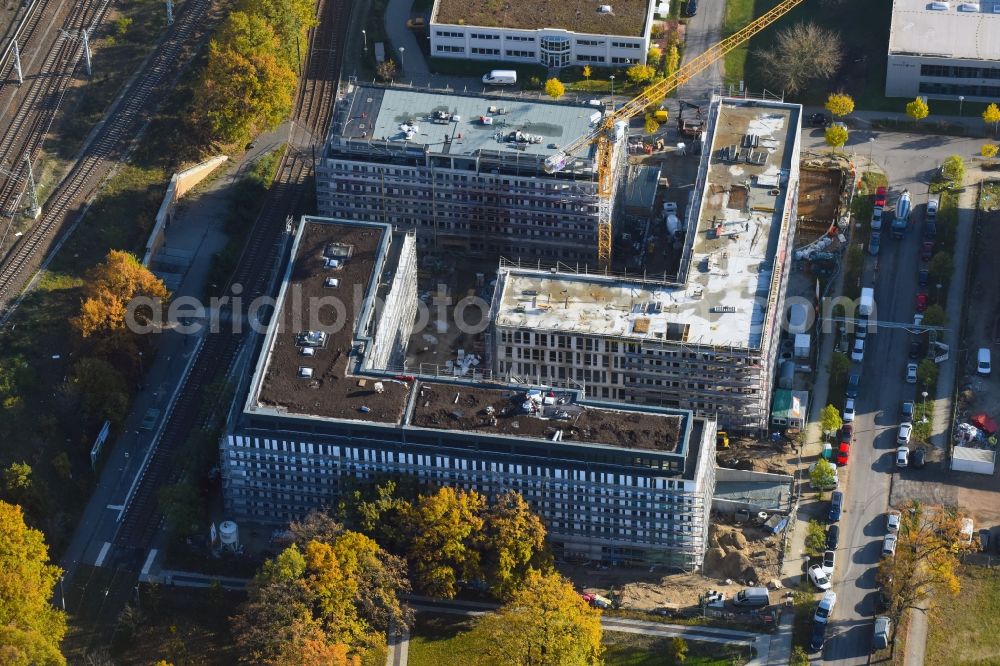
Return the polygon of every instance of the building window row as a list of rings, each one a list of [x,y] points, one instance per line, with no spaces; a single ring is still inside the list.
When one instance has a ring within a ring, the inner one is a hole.
[[[528,51],[507,49],[505,52],[506,56],[511,57],[531,58],[536,56],[536,53],[533,51]]]
[[[454,53],[464,53],[465,49],[464,46],[458,46],[437,44],[435,49],[439,52]]]
[[[475,55],[500,55],[500,48],[489,48],[471,47],[471,53]]]
[[[470,36],[472,39],[489,40],[500,40],[500,34],[478,33],[471,33]]]
[[[439,37],[461,38],[465,37],[463,32],[440,30],[436,30],[435,34]]]
[[[1000,68],[977,67],[950,65],[943,65],[921,64],[921,76],[930,77],[965,78],[974,79],[978,78],[987,79],[1000,79]]]
[[[611,60],[613,64],[631,64],[636,59],[623,57],[613,56]]]
[[[616,48],[621,48],[638,49],[642,46],[640,43],[630,42],[625,42],[613,41],[612,46]]]
[[[587,62],[602,63],[606,62],[604,56],[591,55],[577,54],[577,60],[583,62]]]
[[[945,95],[962,95],[972,97],[986,97],[993,98],[1000,97],[1000,86],[987,86],[950,84],[940,83],[921,82],[919,86],[919,92],[924,94]]]
[[[518,35],[506,35],[506,41],[528,42],[535,43],[535,37]]]
[[[575,43],[579,46],[605,46],[606,42],[603,40],[581,39],[577,39]]]

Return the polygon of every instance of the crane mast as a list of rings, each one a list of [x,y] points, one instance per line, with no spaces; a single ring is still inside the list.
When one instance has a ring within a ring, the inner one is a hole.
[[[573,154],[588,145],[596,143],[596,162],[598,182],[599,211],[598,232],[598,265],[604,271],[610,267],[612,242],[611,207],[610,198],[614,188],[614,145],[616,141],[616,124],[625,122],[643,112],[648,106],[660,103],[667,95],[718,61],[730,52],[775,22],[805,0],[784,0],[769,11],[731,35],[713,45],[683,65],[672,75],[646,88],[619,108],[606,115],[591,132],[578,138],[544,161],[544,168],[549,174],[563,170]]]

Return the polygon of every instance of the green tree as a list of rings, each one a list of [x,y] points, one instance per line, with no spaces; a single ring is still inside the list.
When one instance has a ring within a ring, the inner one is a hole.
[[[176,484],[162,487],[159,492],[159,505],[164,517],[168,530],[174,538],[182,538],[190,536],[200,531],[204,526],[205,515],[203,502],[197,487],[189,481],[182,481]]]
[[[408,555],[415,587],[424,594],[452,599],[457,594],[459,580],[475,581],[482,579],[479,553],[483,530],[483,511],[486,505],[485,498],[475,491],[464,491],[442,486],[436,493],[420,497],[413,507],[408,526],[411,535]]]
[[[475,647],[476,663],[491,666],[597,666],[603,662],[602,631],[599,612],[589,607],[569,582],[556,573],[546,574],[531,572],[524,586],[514,593],[513,598],[496,612],[480,617],[470,635],[470,641]]]
[[[1000,122],[1000,107],[995,103],[990,103],[983,112],[982,117],[985,123],[993,125],[994,135],[996,135],[997,127]]]
[[[113,364],[101,358],[83,357],[74,364],[70,375],[69,384],[73,393],[79,402],[81,420],[88,425],[108,419],[116,426],[120,425],[128,414],[129,396],[125,378]]]
[[[826,530],[824,525],[818,521],[814,520],[810,520],[807,526],[807,534],[805,540],[805,546],[807,551],[810,556],[817,557],[822,555],[825,549],[826,543]]]
[[[822,458],[817,461],[810,474],[810,480],[813,487],[819,489],[832,487],[836,476],[836,469],[833,464]]]
[[[42,533],[26,526],[21,507],[0,501],[0,597],[0,655],[4,664],[51,666],[66,664],[59,647],[66,630],[65,613],[57,609],[50,601],[63,571],[50,562]]]
[[[397,73],[397,66],[394,60],[390,59],[386,59],[376,65],[376,75],[381,81],[385,82],[392,81],[395,77]]]
[[[845,116],[853,112],[855,107],[855,103],[853,99],[850,95],[843,93],[831,93],[828,97],[825,107],[832,114],[839,117]]]
[[[988,158],[993,158],[997,156],[998,152],[1000,152],[1000,147],[994,144],[984,144],[981,148],[981,156]]]
[[[115,22],[115,32],[118,39],[125,39],[133,23],[133,19],[128,17],[119,17]]]
[[[644,122],[644,129],[647,134],[653,134],[658,131],[660,127],[660,123],[651,115],[646,115]]]
[[[656,74],[654,67],[643,64],[636,64],[629,67],[626,71],[626,75],[629,80],[636,84],[643,84],[653,80]]]
[[[938,251],[931,259],[928,265],[929,277],[937,283],[945,283],[951,278],[954,268],[954,263],[951,254],[945,251]]]
[[[650,47],[647,53],[647,64],[654,68],[658,68],[662,62],[663,56],[662,49],[655,45]]]
[[[304,61],[307,54],[308,38],[308,31],[318,24],[314,4],[308,0],[243,0],[238,8],[248,14],[261,16],[271,27],[278,40],[280,47],[279,53],[283,61],[291,67],[296,68],[297,64]]]
[[[500,494],[488,507],[484,516],[484,534],[482,550],[483,568],[492,594],[502,600],[510,599],[517,588],[521,586],[531,571],[549,569],[549,564],[545,546],[545,528],[542,522],[519,493],[511,490]]]
[[[950,187],[960,187],[965,179],[966,171],[963,159],[960,155],[951,155],[942,162],[941,173],[942,177],[948,182]]]
[[[833,352],[830,364],[830,374],[833,379],[838,382],[845,379],[850,368],[850,361],[847,354],[839,352]]]
[[[928,326],[944,326],[948,320],[944,309],[940,304],[935,304],[928,307],[926,311],[924,312],[923,323]]]
[[[924,388],[931,389],[935,387],[939,374],[939,369],[936,363],[931,359],[923,359],[919,364],[917,370],[917,378]]]
[[[667,77],[674,75],[678,70],[680,62],[680,56],[679,51],[676,45],[672,45],[670,48],[667,56],[665,69]]]
[[[849,138],[849,133],[846,127],[839,125],[832,125],[824,131],[824,137],[826,144],[833,148],[835,150],[843,146]]]
[[[195,106],[201,118],[206,121],[213,136],[226,143],[241,143],[258,133],[276,127],[291,111],[296,81],[295,71],[282,53],[289,48],[287,44],[283,46],[271,25],[262,16],[241,11],[235,11],[230,14],[209,46],[208,58],[201,86],[197,90]]]
[[[793,650],[790,662],[790,666],[809,666],[811,662],[808,655],[803,647],[799,645],[796,645]]]
[[[906,104],[906,114],[911,117],[914,121],[918,122],[929,116],[929,108],[926,102],[922,98],[918,97]]]
[[[565,86],[558,78],[549,78],[545,84],[545,93],[554,99],[562,97],[565,93]]]
[[[821,410],[821,427],[824,433],[838,431],[842,425],[842,419],[838,409],[834,404],[829,404]]]
[[[668,645],[666,652],[671,664],[682,664],[687,660],[688,647],[687,643],[682,637],[673,637]]]

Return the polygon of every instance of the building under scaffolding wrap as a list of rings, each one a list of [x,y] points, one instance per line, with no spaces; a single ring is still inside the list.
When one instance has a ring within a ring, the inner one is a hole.
[[[684,410],[585,399],[578,391],[501,382],[475,382],[400,374],[379,367],[397,356],[399,335],[385,329],[400,325],[407,334],[412,321],[407,312],[414,287],[412,239],[395,232],[388,225],[305,217],[297,231],[273,318],[253,370],[240,386],[221,448],[222,474],[226,511],[237,517],[278,524],[301,518],[311,510],[335,505],[342,490],[390,476],[414,476],[430,486],[448,485],[493,495],[510,489],[520,492],[544,520],[552,549],[560,559],[626,564],[654,564],[690,570],[703,563],[715,476],[716,424]],[[309,303],[341,295],[335,325],[324,326],[309,316]]]
[[[399,228],[416,230],[418,249],[490,257],[502,256],[596,265],[600,223],[611,226],[626,152],[623,138],[613,152],[613,190],[610,197],[599,198],[593,148],[574,157],[562,172],[547,174],[542,163],[561,146],[586,133],[600,117],[601,109],[585,105],[360,86],[354,88],[336,105],[330,132],[317,168],[317,197],[320,214],[343,219],[387,223]]]
[[[791,260],[789,246],[794,236],[798,186],[800,106],[779,102],[714,98],[711,108],[692,209],[687,213],[683,254],[678,282],[601,274],[566,267],[503,261],[491,308],[493,327],[487,343],[495,376],[514,380],[584,387],[587,396],[688,409],[699,415],[716,418],[721,427],[752,432],[766,427]]]

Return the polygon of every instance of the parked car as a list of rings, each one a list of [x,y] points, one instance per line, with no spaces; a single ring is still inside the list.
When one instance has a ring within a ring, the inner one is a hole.
[[[989,376],[991,373],[991,350],[988,348],[980,348],[977,352],[977,374],[984,376]]]
[[[890,606],[891,599],[885,589],[880,587],[876,594],[875,604],[876,612],[882,613],[887,612]]]
[[[829,590],[832,585],[829,579],[823,571],[821,565],[812,565],[808,570],[808,578],[815,586],[821,590]]]
[[[913,319],[913,326],[921,326],[924,316],[922,313],[915,313]]]
[[[836,555],[836,550],[824,550],[823,561],[821,565],[823,571],[828,577],[832,576],[835,567]]]
[[[914,338],[910,341],[909,346],[908,357],[911,359],[919,359],[922,355],[922,345],[919,339]]]
[[[917,371],[918,365],[913,362],[909,362],[906,367],[906,383],[913,384],[917,383]]]
[[[868,249],[870,256],[878,256],[880,249],[880,232],[876,231],[872,231],[869,241]]]
[[[904,447],[909,444],[911,438],[913,426],[911,422],[905,422],[900,425],[898,429],[897,438],[896,442],[898,446]]]
[[[918,284],[920,287],[924,287],[928,286],[929,280],[929,270],[925,268],[921,268],[918,272]]]
[[[696,16],[698,8],[698,0],[687,0],[683,13],[684,16],[689,18]]]
[[[826,541],[826,549],[836,550],[839,543],[839,526],[835,525],[831,525],[827,530]]]
[[[915,304],[915,309],[919,312],[923,312],[927,309],[928,305],[928,297],[926,293],[921,292],[916,295]]]
[[[845,443],[840,443],[839,446],[835,461],[838,466],[845,466],[848,464],[850,452],[850,445]]]
[[[854,344],[851,355],[851,360],[855,362],[861,363],[864,357],[865,341],[860,338],[855,338]]]
[[[891,634],[891,619],[886,616],[879,616],[875,618],[873,640],[872,642],[873,650],[882,650],[888,648]]]
[[[871,222],[871,229],[876,230],[880,230],[882,225],[882,220],[883,208],[879,207],[875,207],[873,210],[873,214]]]
[[[813,113],[808,116],[808,122],[811,127],[815,127],[824,128],[828,126],[830,122],[830,118],[827,114],[821,113]]]
[[[924,225],[924,238],[932,241],[936,239],[936,223],[933,221],[926,221]]]
[[[859,373],[852,373],[849,377],[847,386],[846,395],[847,398],[857,398],[858,394],[861,377]]]
[[[843,411],[842,420],[845,423],[850,423],[854,421],[855,415],[855,399],[851,398],[845,399],[845,406]]]
[[[980,548],[981,552],[989,552],[990,536],[990,531],[984,528],[979,530],[979,536]]]
[[[824,593],[818,605],[814,615],[814,621],[817,623],[824,623],[828,622],[837,599],[837,595],[834,591],[830,590]]]
[[[906,468],[908,465],[909,451],[906,446],[899,446],[897,449],[895,459],[896,466],[900,468]]]
[[[418,18],[413,18],[406,21],[406,27],[410,29],[415,29],[422,28],[426,27],[426,23],[425,19],[421,17],[416,17]]]
[[[889,533],[894,533],[898,532],[901,522],[901,512],[897,510],[889,510],[886,515],[886,525]]]
[[[894,557],[898,538],[896,534],[889,534],[884,537],[881,553],[882,557]]]
[[[936,221],[936,217],[938,210],[939,202],[937,198],[930,198],[927,204],[926,210],[925,221],[932,222]]]
[[[827,626],[827,623],[823,622],[814,622],[811,633],[809,647],[811,652],[816,652],[822,650],[825,640],[825,634]]]
[[[923,261],[929,261],[933,255],[934,247],[934,241],[925,241],[921,244],[920,253],[920,259]]]
[[[887,187],[883,186],[879,186],[876,190],[874,201],[874,205],[883,207],[886,205],[887,195]]]
[[[915,405],[915,403],[911,401],[907,401],[902,404],[900,412],[901,422],[905,423],[908,422],[912,422]]]
[[[842,425],[840,432],[840,441],[845,441],[849,443],[853,441],[853,437],[854,427],[853,423],[846,423]]]
[[[925,467],[925,449],[921,447],[917,447],[912,453],[910,460],[910,467],[921,469]]]
[[[831,522],[835,522],[839,520],[842,512],[843,498],[843,493],[840,491],[833,491],[831,494],[831,503],[828,515],[828,517]]]

